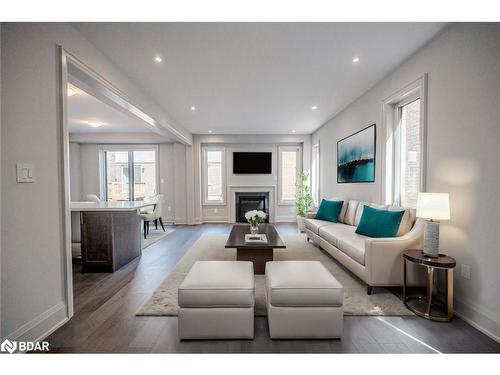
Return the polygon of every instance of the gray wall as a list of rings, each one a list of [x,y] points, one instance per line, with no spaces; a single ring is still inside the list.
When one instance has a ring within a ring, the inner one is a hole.
[[[1,296],[1,335],[16,339],[33,340],[48,334],[68,318],[65,291],[66,276],[63,269],[65,249],[63,241],[62,172],[61,130],[58,115],[58,69],[57,46],[61,45],[98,72],[161,123],[168,123],[167,117],[151,99],[137,88],[127,77],[71,26],[59,23],[5,23],[1,25],[2,57],[2,126],[1,130],[2,216],[1,239],[2,243],[1,266],[2,285]],[[37,182],[29,184],[16,184],[15,164],[21,161],[34,163]],[[26,227],[27,218],[34,223],[20,237],[19,228]]]
[[[336,184],[336,141],[370,124],[377,123],[377,150],[382,150],[382,127],[381,104],[383,100],[424,74],[428,72],[427,163],[427,190],[431,192],[450,192],[451,220],[441,224],[441,251],[456,257],[458,265],[455,275],[455,300],[457,313],[492,336],[500,337],[500,284],[498,240],[500,172],[498,165],[500,158],[500,24],[455,24],[450,27],[384,79],[313,134],[313,143],[320,139],[321,167],[321,197],[337,196],[380,201],[382,193],[381,153],[377,151],[376,170],[376,182],[371,184]],[[460,277],[460,268],[463,263],[472,266],[471,280]]]

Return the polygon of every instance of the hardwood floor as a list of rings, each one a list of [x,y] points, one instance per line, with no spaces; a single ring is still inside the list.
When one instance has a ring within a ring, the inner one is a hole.
[[[257,317],[255,321],[255,340],[245,340],[179,341],[177,335],[177,317],[136,317],[135,312],[150,296],[194,242],[204,233],[229,233],[231,225],[219,224],[206,224],[195,226],[177,226],[174,232],[144,250],[142,257],[135,260],[114,274],[81,274],[78,265],[74,265],[74,298],[75,315],[68,323],[49,336],[51,352],[96,353],[332,353],[500,353],[500,345],[457,317],[450,323],[431,322],[418,317],[378,317],[368,316],[344,317],[344,334],[342,340],[270,340],[268,332],[266,317]],[[278,224],[276,229],[283,235],[297,233],[295,224]]]

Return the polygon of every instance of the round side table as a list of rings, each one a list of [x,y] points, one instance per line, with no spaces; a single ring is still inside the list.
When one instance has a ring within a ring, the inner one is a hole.
[[[453,270],[456,265],[455,259],[446,255],[442,254],[435,258],[424,255],[421,249],[411,249],[403,252],[403,301],[406,307],[417,315],[430,320],[447,322],[453,318]],[[421,296],[408,296],[406,291],[407,277],[407,261],[427,268],[427,292],[425,297]],[[433,302],[434,276],[436,269],[441,269],[445,271],[446,275],[446,316],[432,315],[431,310]],[[425,310],[421,311],[407,303],[413,300],[418,300],[425,303]]]

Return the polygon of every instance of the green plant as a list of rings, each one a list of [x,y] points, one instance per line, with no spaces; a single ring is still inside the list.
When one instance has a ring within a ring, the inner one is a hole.
[[[310,191],[309,184],[308,186],[309,172],[299,172],[296,187],[296,202],[297,212],[300,217],[305,217],[307,213],[310,209],[312,202],[312,197]]]

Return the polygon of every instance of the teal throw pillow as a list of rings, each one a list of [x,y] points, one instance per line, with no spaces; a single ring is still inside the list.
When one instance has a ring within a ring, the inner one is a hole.
[[[404,214],[404,210],[398,211],[381,210],[365,205],[363,211],[359,224],[355,232],[370,237],[378,238],[391,237],[396,237],[401,220]]]
[[[317,212],[315,217],[316,219],[330,221],[335,223],[338,222],[338,217],[342,208],[343,201],[331,201],[323,199]]]

